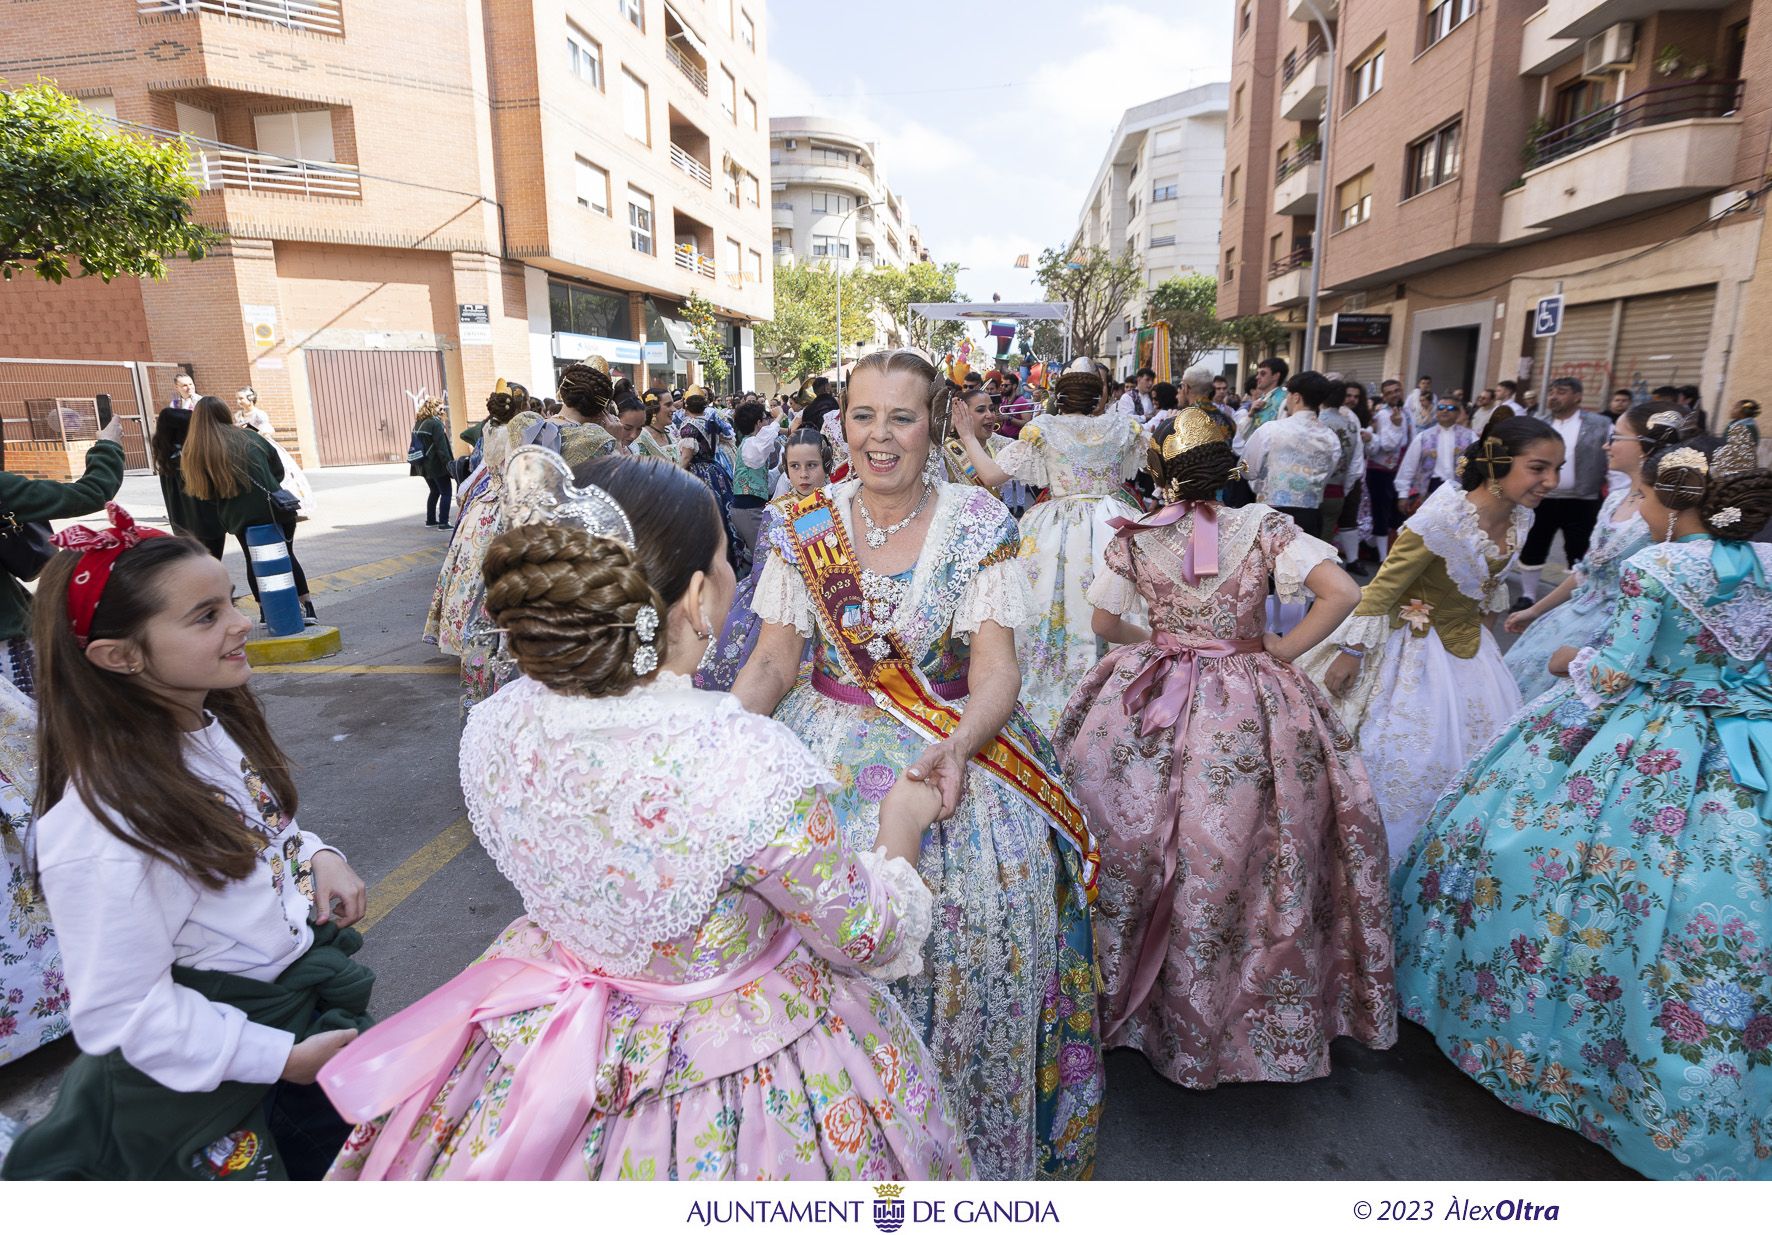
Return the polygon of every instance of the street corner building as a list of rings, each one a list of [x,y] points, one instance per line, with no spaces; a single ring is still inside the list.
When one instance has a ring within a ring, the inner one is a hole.
[[[101,391],[124,419],[130,466],[147,467],[146,437],[180,367],[193,373],[198,392],[228,398],[250,385],[282,444],[309,466],[404,461],[415,410],[424,397],[444,396],[453,434],[480,418],[483,397],[501,377],[548,395],[570,362],[598,354],[642,387],[706,381],[682,308],[693,292],[714,306],[733,388],[754,387],[749,325],[772,307],[764,6],[759,2],[452,0],[100,0],[9,6],[0,15],[0,88],[47,80],[128,133],[187,144],[199,190],[193,216],[222,238],[201,261],[172,260],[164,281],[69,279],[58,287],[25,275],[0,286],[0,398],[9,468],[62,479],[81,470],[80,411]]]
[[[1375,386],[1384,377],[1431,377],[1437,390],[1475,392],[1505,378],[1536,389],[1555,376],[1581,379],[1591,408],[1624,387],[1640,402],[1658,385],[1697,385],[1713,409],[1772,386],[1772,354],[1751,344],[1772,334],[1772,264],[1763,222],[1772,97],[1772,2],[1757,0],[1381,0],[1345,7],[1331,0],[1236,0],[1219,263],[1221,316],[1269,314],[1291,332],[1282,354],[1301,359],[1314,269],[1321,296],[1311,366]],[[1533,334],[1534,307],[1560,288],[1568,308],[1553,347]]]

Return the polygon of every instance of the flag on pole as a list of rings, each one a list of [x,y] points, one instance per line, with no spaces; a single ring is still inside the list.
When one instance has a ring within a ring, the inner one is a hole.
[[[1030,268],[1030,255],[1024,253],[1016,258],[1013,268],[1024,269]]]

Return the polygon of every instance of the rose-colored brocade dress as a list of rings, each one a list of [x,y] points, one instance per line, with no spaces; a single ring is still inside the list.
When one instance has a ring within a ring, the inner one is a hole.
[[[1099,834],[1103,862],[1094,922],[1103,983],[1104,1045],[1135,1047],[1168,1079],[1202,1090],[1227,1081],[1303,1081],[1328,1074],[1330,1041],[1346,1034],[1375,1049],[1394,1044],[1396,1029],[1385,837],[1360,755],[1323,694],[1298,671],[1261,650],[1270,575],[1282,600],[1304,600],[1304,576],[1336,553],[1272,508],[1259,505],[1216,511],[1220,571],[1189,579],[1188,552],[1198,508],[1170,525],[1126,530],[1107,545],[1106,570],[1089,589],[1091,605],[1124,616],[1141,600],[1151,616],[1153,638],[1109,653],[1077,687],[1054,740],[1066,774]]]
[[[463,788],[476,834],[523,897],[526,913],[459,977],[354,1042],[320,1074],[329,1096],[347,1117],[362,1120],[334,1165],[331,1178],[970,1179],[970,1158],[950,1116],[933,1059],[883,983],[919,971],[933,900],[910,862],[848,847],[825,795],[832,779],[783,725],[745,712],[731,696],[694,690],[689,678],[661,673],[656,681],[615,698],[572,698],[520,677],[470,713],[463,738]],[[742,772],[706,755],[710,732],[746,754]]]

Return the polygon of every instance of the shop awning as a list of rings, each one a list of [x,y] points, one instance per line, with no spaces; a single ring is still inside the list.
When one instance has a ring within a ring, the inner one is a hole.
[[[690,329],[683,321],[660,314],[658,320],[665,329],[671,343],[677,354],[685,359],[699,359],[699,352],[694,342]]]

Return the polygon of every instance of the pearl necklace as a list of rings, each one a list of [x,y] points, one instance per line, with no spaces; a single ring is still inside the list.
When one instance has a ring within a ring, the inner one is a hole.
[[[878,527],[868,510],[861,494],[857,494],[855,504],[861,514],[867,528],[866,541],[869,546],[876,549],[884,547],[889,537],[902,530],[919,516],[925,507],[933,488],[926,484],[921,497],[916,506],[907,517],[884,529]]]

